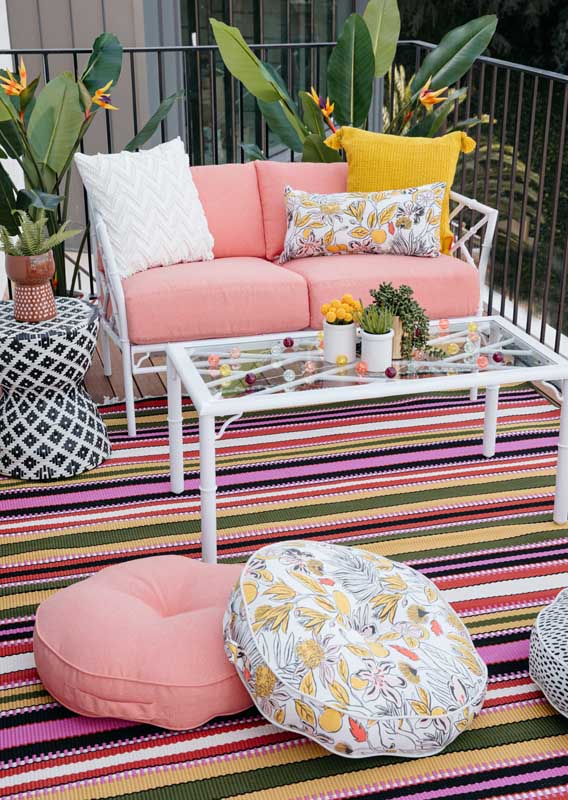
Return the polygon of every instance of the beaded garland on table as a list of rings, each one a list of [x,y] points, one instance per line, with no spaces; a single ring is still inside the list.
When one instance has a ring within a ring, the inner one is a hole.
[[[311,337],[302,337],[296,341],[288,335],[248,351],[242,346],[229,345],[225,351],[202,353],[200,348],[193,355],[194,364],[211,392],[218,397],[233,396],[245,393],[291,391],[313,388],[318,384],[357,384],[371,381],[458,374],[505,368],[512,365],[516,356],[531,355],[531,351],[508,349],[515,342],[513,337],[492,341],[485,324],[473,321],[454,331],[448,319],[441,319],[428,344],[428,353],[416,350],[413,359],[399,361],[380,374],[369,372],[368,365],[362,359],[349,364],[346,355],[339,355],[333,365],[323,361],[323,332],[317,332]]]

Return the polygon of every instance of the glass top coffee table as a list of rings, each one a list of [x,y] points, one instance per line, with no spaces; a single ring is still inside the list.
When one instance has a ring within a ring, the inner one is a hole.
[[[199,417],[200,485],[202,529],[202,556],[205,561],[215,562],[217,548],[215,447],[228,425],[244,413],[443,391],[486,388],[483,445],[483,454],[490,459],[495,453],[498,394],[500,385],[530,381],[560,381],[567,396],[568,361],[501,317],[494,316],[460,319],[431,323],[429,344],[432,350],[409,361],[395,361],[396,377],[366,372],[356,362],[340,365],[324,362],[321,337],[314,331],[169,344],[167,348],[168,376],[168,417],[170,452],[171,491],[179,495],[184,489],[182,422],[182,386],[192,400]],[[554,513],[554,521],[561,525],[568,520],[568,402],[562,406]],[[225,418],[217,431],[215,422],[218,417]]]

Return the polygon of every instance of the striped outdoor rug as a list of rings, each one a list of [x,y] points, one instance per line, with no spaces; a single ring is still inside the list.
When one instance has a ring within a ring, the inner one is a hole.
[[[187,493],[180,498],[169,495],[165,400],[152,398],[139,403],[139,438],[127,439],[123,406],[105,406],[103,412],[114,443],[114,455],[106,465],[75,480],[42,485],[0,480],[0,535],[2,578],[0,634],[0,736],[3,764],[0,773],[0,798],[54,797],[63,800],[128,797],[134,800],[246,798],[250,800],[318,800],[350,797],[391,799],[568,797],[568,721],[554,714],[529,678],[527,670],[528,637],[536,613],[568,584],[568,535],[551,520],[558,410],[527,386],[502,390],[497,456],[489,462],[481,456],[482,402],[471,404],[465,394],[435,395],[246,417],[230,427],[219,451],[219,522],[221,559],[239,560],[267,541],[305,537],[358,545],[411,564],[433,579],[466,621],[489,668],[490,684],[486,705],[475,726],[440,756],[412,761],[382,758],[356,761],[330,755],[310,741],[272,727],[252,710],[235,718],[218,719],[191,733],[171,733],[122,721],[84,719],[65,710],[44,692],[34,669],[31,641],[35,607],[52,592],[115,562],[162,552],[199,556],[199,532],[195,415],[186,405]]]

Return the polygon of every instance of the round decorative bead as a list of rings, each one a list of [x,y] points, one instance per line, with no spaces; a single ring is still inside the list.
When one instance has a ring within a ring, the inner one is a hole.
[[[444,331],[448,330],[450,324],[448,319],[444,318],[442,318],[441,320],[440,318],[438,325],[440,330]]]
[[[465,342],[464,347],[464,351],[469,354],[470,354],[476,351],[476,345],[471,341],[469,340]]]
[[[413,353],[413,359],[417,361],[421,361],[424,360],[425,355],[424,351],[420,350],[421,349],[416,349]]]
[[[304,375],[311,375],[315,373],[316,371],[316,364],[312,361],[309,360],[304,363],[302,371]]]
[[[220,357],[216,354],[211,353],[208,357],[208,363],[210,367],[215,368],[219,365],[220,361]]]
[[[483,369],[487,367],[489,362],[487,357],[484,355],[480,355],[477,359],[477,366],[481,369]]]
[[[339,366],[344,366],[348,363],[348,359],[347,355],[339,354],[336,359],[336,364]]]
[[[294,346],[294,342],[293,338],[289,337],[285,337],[287,338],[284,338],[283,343],[284,347],[288,349],[293,347]]]
[[[296,375],[293,369],[288,369],[284,371],[283,376],[284,380],[288,383],[296,379]]]
[[[504,356],[502,352],[498,351],[496,351],[493,355],[493,361],[497,363],[502,363],[504,360]]]
[[[459,353],[460,349],[459,345],[455,342],[451,342],[453,343],[448,344],[446,350],[449,356],[450,355],[455,355]]]
[[[473,342],[477,342],[480,338],[479,333],[476,331],[472,331],[468,333],[468,339]]]
[[[365,376],[368,372],[368,366],[367,362],[362,360],[362,361],[358,362],[355,368],[357,374],[361,376]]]
[[[468,325],[468,331],[471,332],[475,332],[478,330],[478,326],[477,323],[472,321]]]
[[[274,355],[278,355],[282,354],[283,350],[283,345],[279,342],[278,342],[271,346],[271,354]]]
[[[227,364],[222,364],[219,369],[220,373],[223,377],[227,377],[231,375],[232,371],[231,365]]]
[[[418,327],[415,327],[414,336],[415,339],[418,339],[421,335],[422,332],[420,327],[416,326]]]
[[[235,345],[230,351],[230,355],[231,359],[237,360],[240,358],[241,352],[239,347]]]
[[[250,386],[254,385],[256,382],[257,378],[256,374],[250,372],[245,375],[244,380],[247,385]]]
[[[390,366],[385,369],[385,375],[386,377],[391,379],[396,377],[397,373],[397,369],[393,366]]]

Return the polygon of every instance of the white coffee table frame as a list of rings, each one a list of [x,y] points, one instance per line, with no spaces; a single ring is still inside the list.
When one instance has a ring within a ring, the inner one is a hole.
[[[216,441],[222,437],[228,424],[245,413],[354,401],[454,390],[475,390],[479,387],[486,387],[483,441],[483,455],[490,459],[495,453],[499,387],[506,384],[537,381],[561,381],[563,397],[568,398],[568,361],[500,316],[453,319],[450,323],[468,326],[468,322],[486,323],[492,320],[531,350],[545,357],[549,363],[537,366],[501,366],[492,362],[489,369],[483,371],[394,380],[377,377],[359,384],[293,391],[266,390],[237,397],[213,398],[187,351],[237,345],[242,349],[256,342],[282,341],[283,336],[289,335],[297,342],[314,337],[315,331],[305,331],[249,337],[240,337],[194,342],[171,343],[167,347],[167,378],[171,492],[181,494],[184,489],[182,414],[182,386],[186,391],[197,410],[199,421],[200,486],[202,534],[202,559],[214,563],[217,559],[216,492]],[[555,498],[553,520],[560,526],[568,521],[568,402],[563,402],[561,411]],[[284,353],[277,359],[280,365],[291,359],[298,358],[300,353]],[[219,417],[227,418],[217,433],[215,420]],[[341,377],[334,373],[333,382],[341,382]],[[433,321],[430,328],[435,331],[438,323]]]

